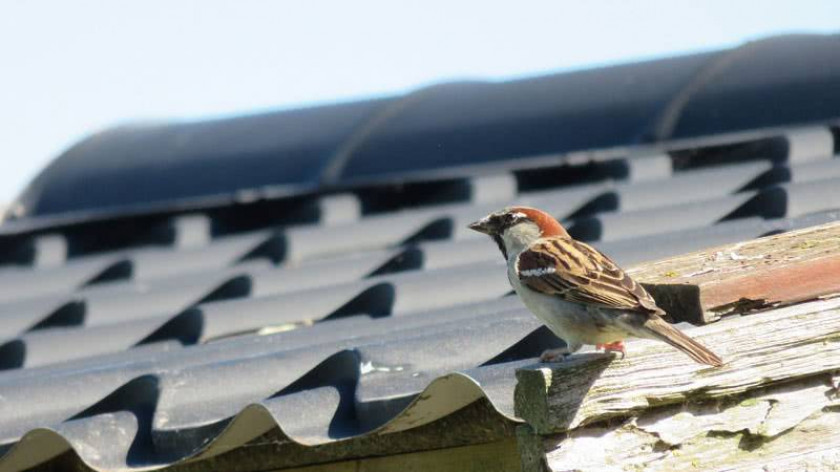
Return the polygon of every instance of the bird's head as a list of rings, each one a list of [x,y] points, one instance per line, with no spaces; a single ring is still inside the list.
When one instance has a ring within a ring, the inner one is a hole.
[[[569,237],[568,233],[557,220],[546,212],[534,208],[519,206],[505,208],[488,215],[483,218],[468,225],[470,229],[489,235],[496,241],[505,258],[510,254],[517,254],[537,240],[543,237]]]

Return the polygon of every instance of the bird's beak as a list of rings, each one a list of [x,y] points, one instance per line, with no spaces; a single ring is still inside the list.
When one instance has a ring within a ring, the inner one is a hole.
[[[468,225],[468,228],[481,233],[492,235],[494,231],[493,225],[491,223],[489,217],[485,217]]]

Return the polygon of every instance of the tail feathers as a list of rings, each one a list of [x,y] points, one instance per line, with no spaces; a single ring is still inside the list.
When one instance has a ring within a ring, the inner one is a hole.
[[[655,338],[663,341],[683,352],[697,362],[703,364],[718,367],[723,365],[722,359],[700,343],[689,337],[667,322],[659,318],[654,318],[647,321],[644,326]]]

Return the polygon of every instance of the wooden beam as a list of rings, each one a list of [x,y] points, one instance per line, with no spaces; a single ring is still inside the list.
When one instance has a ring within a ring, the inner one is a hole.
[[[436,460],[436,451],[476,451],[482,455],[493,448],[462,449],[467,446],[496,444],[499,451],[515,450],[514,432],[517,424],[501,415],[485,397],[453,413],[422,426],[399,432],[386,434],[368,434],[317,446],[302,445],[291,440],[278,428],[274,428],[262,436],[222,454],[190,460],[167,468],[167,472],[200,472],[236,470],[242,472],[252,472],[299,468],[325,463],[340,470],[347,463],[351,464],[350,470],[357,470],[358,462],[376,457],[403,456],[408,460],[431,458]],[[53,470],[81,470],[76,457],[68,457],[65,462],[53,465]],[[512,449],[499,449],[498,444],[512,444]],[[497,458],[503,464],[510,464],[510,458]],[[504,468],[487,470],[511,470],[505,465]],[[513,456],[518,466],[518,454]],[[370,462],[370,468],[380,462]]]
[[[429,471],[442,472],[480,471],[493,472],[520,472],[520,463],[516,443],[512,437],[499,442],[446,449],[355,460],[293,469],[279,469],[285,472],[388,472],[392,471],[409,472],[425,472]]]
[[[651,407],[680,403],[690,400],[719,398],[811,375],[827,374],[840,369],[840,298],[802,304],[758,314],[728,319],[692,330],[690,334],[717,352],[727,363],[719,369],[697,364],[664,343],[645,340],[628,342],[626,359],[620,360],[605,354],[582,354],[562,363],[535,365],[517,372],[518,383],[515,393],[515,412],[540,434],[563,432],[584,425],[619,417],[624,418]]]
[[[534,435],[527,439],[533,450],[542,452],[542,456],[523,463],[523,472],[548,471],[554,472],[574,470],[581,472],[640,470],[652,472],[699,470],[840,470],[840,430],[836,426],[840,420],[840,401],[821,378],[812,377],[771,388],[754,391],[746,395],[712,402],[695,402],[669,407],[649,409],[628,420],[577,429],[561,435],[541,436]]]
[[[835,298],[840,292],[840,222],[692,253],[631,268],[628,272],[647,287],[659,304],[678,320],[707,325],[690,330],[689,334],[716,351],[726,362],[720,369],[699,365],[664,344],[645,340],[628,342],[626,359],[589,351],[558,364],[539,364],[517,371],[515,413],[528,423],[516,429],[523,471],[682,470],[805,470],[840,470],[840,434],[835,426],[840,419],[840,397],[836,388],[840,369],[840,298]]]
[[[840,292],[840,222],[822,225],[740,243],[717,247],[630,268],[628,273],[644,284],[660,306],[676,320],[702,324],[714,321],[727,314],[796,303]]]

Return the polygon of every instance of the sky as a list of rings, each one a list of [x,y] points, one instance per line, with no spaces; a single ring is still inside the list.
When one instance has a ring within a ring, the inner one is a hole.
[[[0,204],[12,201],[39,171],[70,145],[105,127],[139,121],[192,120],[401,93],[435,82],[469,79],[500,80],[728,47],[775,34],[840,32],[840,3],[836,0],[760,1],[605,1],[419,1],[415,2],[375,1],[157,1],[32,1],[0,0]]]

